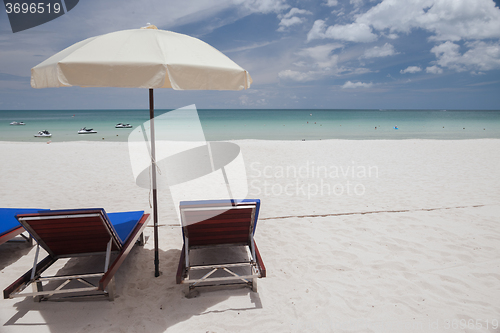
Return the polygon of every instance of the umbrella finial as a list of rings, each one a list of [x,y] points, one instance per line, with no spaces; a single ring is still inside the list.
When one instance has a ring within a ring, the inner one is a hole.
[[[158,28],[154,25],[153,25],[148,22],[146,27],[141,27],[141,29],[153,29],[158,30]]]

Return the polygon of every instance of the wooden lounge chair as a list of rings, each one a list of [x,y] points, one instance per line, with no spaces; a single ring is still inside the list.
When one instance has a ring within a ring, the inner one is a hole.
[[[141,211],[113,213],[108,214],[102,209],[80,209],[78,210],[52,210],[44,212],[16,215],[18,220],[37,242],[37,246],[33,268],[26,273],[4,290],[4,298],[25,297],[32,296],[35,301],[72,297],[104,296],[114,300],[114,275],[138,239],[141,246],[144,242],[143,231],[147,224],[150,215]],[[42,276],[42,273],[59,259],[86,256],[105,255],[103,266],[105,270],[94,273],[80,273],[63,276]],[[38,262],[40,246],[49,254],[46,258]],[[31,284],[33,292],[22,292]],[[112,253],[118,254],[111,264],[110,262]]]
[[[36,209],[14,208],[0,208],[0,245],[6,242],[14,239],[15,237],[20,235],[24,240],[32,245],[32,238],[23,234],[26,230],[21,226],[15,216],[18,214],[32,213],[45,210],[43,209]]]
[[[241,283],[248,285],[253,291],[257,291],[257,278],[266,277],[266,270],[256,244],[253,238],[258,218],[260,206],[260,200],[244,200],[240,202],[229,200],[208,200],[206,201],[192,201],[180,203],[180,211],[184,243],[178,267],[176,279],[178,284],[187,284],[187,293],[199,286],[208,286]],[[190,251],[198,249],[206,250],[225,246],[234,247],[242,247],[246,248],[246,254],[242,261],[239,257],[237,262],[224,262],[196,264],[191,263]]]

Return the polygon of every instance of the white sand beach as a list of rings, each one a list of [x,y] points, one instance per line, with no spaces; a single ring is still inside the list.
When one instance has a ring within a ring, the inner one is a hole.
[[[182,246],[181,231],[169,193],[159,191],[160,243],[160,277],[154,278],[152,221],[147,229],[145,247],[135,247],[116,275],[116,299],[112,301],[58,302],[35,303],[30,298],[0,299],[0,333],[35,332],[305,332],[500,332],[500,139],[476,140],[415,140],[235,141],[241,148],[246,167],[250,198],[260,198],[262,205],[255,238],[267,269],[267,277],[259,280],[257,294],[248,288],[204,290],[195,298],[185,298],[175,276]],[[103,207],[108,212],[135,210],[150,211],[149,190],[135,186],[126,143],[101,142],[27,143],[0,142],[0,195],[2,207],[71,208]],[[35,249],[23,244],[0,244],[0,286],[2,290],[32,267]]]

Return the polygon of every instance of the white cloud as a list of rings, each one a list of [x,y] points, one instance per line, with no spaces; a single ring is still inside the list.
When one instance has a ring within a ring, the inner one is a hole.
[[[443,67],[448,67],[460,71],[466,70],[462,67],[460,60],[461,56],[459,52],[460,46],[449,41],[444,43],[443,43],[432,48],[431,52],[435,54],[438,59],[438,64]]]
[[[223,12],[241,7],[241,0],[219,0],[215,2],[211,0],[176,1],[168,0],[152,0],[142,1],[140,6],[131,1],[80,1],[74,9],[62,18],[43,26],[45,30],[54,31],[59,25],[64,25],[63,34],[73,35],[72,42],[85,38],[124,29],[139,28],[149,22],[162,29],[171,29],[176,26],[198,22],[209,19],[215,16],[221,16]],[[224,17],[219,21],[231,23],[243,16],[234,14],[232,17]],[[65,25],[64,20],[68,20]]]
[[[496,7],[494,2],[490,0],[440,0],[435,2],[432,8],[418,20],[419,27],[435,32],[433,39],[438,40],[481,39],[490,38],[496,38],[500,37],[500,9]]]
[[[295,8],[293,8],[286,14],[282,16],[285,18],[289,18],[295,15],[312,15],[312,12],[311,12],[307,10]]]
[[[256,43],[252,43],[254,44],[239,47],[232,49],[230,49],[220,50],[224,53],[238,52],[250,50],[263,47],[276,43],[276,41],[267,41],[269,42]]]
[[[362,67],[354,67],[342,65],[342,61],[347,64],[350,58],[345,57],[341,60],[341,53],[335,54],[336,50],[344,48],[344,44],[338,43],[329,43],[327,44],[319,45],[312,47],[302,49],[294,53],[300,58],[293,62],[295,69],[287,69],[279,72],[278,77],[283,80],[302,82],[317,80],[329,77],[352,75],[361,75],[372,72],[370,69]]]
[[[393,39],[397,39],[400,37],[396,34],[391,33],[391,34],[386,35],[387,38],[391,39],[395,40]]]
[[[326,29],[326,25],[324,20],[316,20],[313,25],[307,36],[307,41],[310,41],[316,39],[321,39],[325,38],[324,33]]]
[[[426,68],[426,72],[432,74],[441,74],[443,73],[443,69],[435,65],[433,66],[431,66]]]
[[[370,58],[383,57],[390,56],[398,54],[395,50],[393,45],[388,43],[385,43],[384,45],[380,47],[376,46],[372,48],[365,50],[364,55],[361,57],[366,58]]]
[[[279,24],[278,32],[279,31],[285,31],[286,29],[287,28],[293,25],[295,25],[299,24],[303,22],[303,19],[293,16],[295,17],[287,18],[283,18]]]
[[[334,44],[326,44],[300,50],[297,55],[308,58],[311,58],[314,62],[312,66],[326,69],[330,69],[336,67],[338,62],[338,55],[333,55],[331,54],[333,50],[344,47],[340,44],[332,43]]]
[[[352,68],[336,67],[334,68],[320,68],[316,70],[302,71],[298,71],[287,69],[288,70],[283,70],[278,73],[278,77],[281,79],[299,82],[305,82],[317,80],[322,79],[327,77],[343,75],[359,75],[364,74],[370,72],[370,71],[364,68],[358,68],[354,69]],[[373,83],[359,83],[353,83],[358,87],[370,87]]]
[[[279,24],[278,32],[279,31],[286,31],[287,28],[293,25],[301,24],[306,20],[298,17],[294,15],[310,15],[313,13],[311,12],[303,9],[293,8],[286,14],[277,16],[282,19],[281,20]]]
[[[380,31],[388,30],[392,33],[408,33],[413,29],[420,28],[434,33],[432,39],[441,41],[448,40],[457,41],[461,39],[473,39],[496,38],[500,37],[500,9],[496,7],[494,2],[490,0],[415,0],[409,1],[385,0],[356,18],[356,22],[367,24]]]
[[[336,25],[328,27],[326,31],[326,37],[336,39],[355,42],[371,42],[376,40],[377,36],[372,33],[369,25],[356,23],[345,25]]]
[[[316,20],[312,28],[309,32],[307,38],[308,41],[315,39],[323,39],[327,38],[347,41],[354,42],[371,42],[376,40],[377,36],[371,32],[371,28],[367,25],[363,23],[355,23],[344,25],[336,25],[326,28],[326,23],[322,20]]]
[[[342,89],[350,89],[365,88],[369,88],[373,86],[373,83],[369,82],[371,83],[355,82],[347,81],[342,87]]]
[[[303,60],[294,63],[295,66],[301,68],[301,71],[297,71],[289,69],[279,72],[277,76],[281,79],[302,82],[317,80],[328,76],[337,75],[342,72],[349,71],[338,66],[339,56],[332,53],[336,49],[342,48],[343,44],[334,43],[321,45],[302,49],[294,54],[298,56]]]
[[[368,73],[372,73],[373,71],[367,68],[361,67],[360,68],[342,69],[346,72],[347,72],[351,73],[349,74],[360,75]]]
[[[354,5],[355,7],[359,7],[363,5],[363,0],[350,0],[350,4]]]
[[[303,61],[297,61],[299,62],[294,62],[293,65],[297,67],[307,67],[310,65],[307,62]]]
[[[498,61],[500,57],[497,53],[497,44],[474,44],[473,40],[495,39],[500,38],[500,10],[492,0],[383,0],[364,13],[356,15],[353,22],[342,25],[338,24],[329,27],[323,20],[317,20],[307,35],[307,40],[322,39],[328,38],[353,42],[373,42],[379,38],[378,34],[387,38],[396,39],[399,34],[407,34],[416,29],[421,29],[431,33],[430,41],[455,42],[462,40],[470,41],[465,45],[470,48],[466,53],[462,54],[453,49],[447,50],[440,46],[433,51],[438,58],[438,65],[461,71],[476,68],[480,70],[498,69]],[[366,57],[374,56],[383,50],[367,50]],[[349,0],[356,7],[362,6],[363,0]],[[481,49],[487,53],[480,54]],[[385,50],[390,52],[389,47]]]
[[[249,97],[246,95],[241,95],[239,98],[241,106],[242,105],[248,105],[249,103]]]
[[[432,48],[431,50],[436,56],[438,65],[459,71],[474,70],[487,71],[489,70],[500,69],[500,42],[492,42],[488,43],[481,41],[477,41],[465,43],[465,45],[469,49],[463,54],[460,53],[460,45],[448,41]]]
[[[322,76],[322,74],[321,73],[316,71],[300,72],[288,69],[279,72],[277,76],[281,79],[285,79],[300,82],[305,82],[314,80]]]
[[[401,74],[410,73],[416,73],[422,71],[422,68],[421,68],[417,66],[410,66],[405,69],[400,71]]]
[[[266,14],[273,13],[279,13],[291,7],[287,3],[286,5],[286,0],[233,0],[235,4],[240,5],[253,12]]]
[[[325,4],[326,6],[333,7],[338,5],[338,0],[327,0],[327,2]]]

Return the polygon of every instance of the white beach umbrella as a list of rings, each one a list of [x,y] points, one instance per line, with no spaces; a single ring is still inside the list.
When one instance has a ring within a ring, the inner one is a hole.
[[[241,90],[249,88],[252,82],[250,74],[219,51],[201,40],[186,35],[157,29],[154,25],[144,28],[119,31],[86,39],[71,46],[58,53],[31,69],[31,87],[38,88],[79,86],[84,87],[121,87],[149,89],[150,122],[151,128],[151,157],[152,169],[156,170],[154,126],[154,111],[153,88],[172,88],[176,90]],[[156,172],[152,172],[155,257],[155,276],[159,276],[157,196],[156,189]]]

